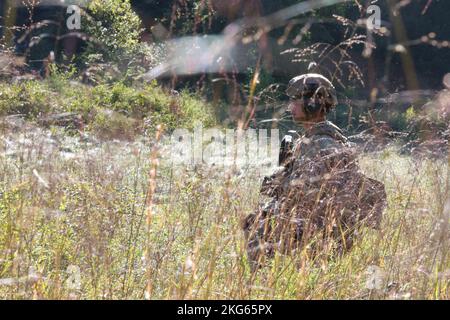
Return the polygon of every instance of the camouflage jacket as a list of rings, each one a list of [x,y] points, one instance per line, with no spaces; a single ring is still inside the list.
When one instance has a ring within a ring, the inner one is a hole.
[[[330,174],[331,171],[339,169],[340,173],[358,170],[357,167],[356,157],[347,140],[340,129],[328,120],[315,125],[310,129],[292,145],[285,144],[286,136],[283,140],[282,149],[280,152],[280,163],[281,167],[273,174],[269,177],[265,178],[262,184],[261,193],[279,199],[292,187],[302,185],[305,187],[312,186],[322,180],[326,174]]]
[[[357,160],[357,156],[340,129],[329,121],[324,121],[313,126],[289,148],[286,144],[282,143],[285,147],[281,152],[280,158],[282,167],[269,177],[264,178],[260,193],[267,198],[261,202],[256,212],[249,215],[244,223],[244,229],[248,238],[251,233],[258,239],[253,239],[253,243],[260,243],[260,240],[280,242],[280,234],[291,234],[298,241],[307,234],[312,236],[316,231],[328,228],[342,230],[342,226],[350,230],[355,230],[358,223],[363,222],[371,227],[378,228],[381,220],[381,216],[386,204],[386,196],[383,184],[367,177],[360,172]]]

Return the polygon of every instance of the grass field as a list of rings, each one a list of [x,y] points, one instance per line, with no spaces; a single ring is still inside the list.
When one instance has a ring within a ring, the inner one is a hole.
[[[384,215],[381,232],[361,229],[362,236],[350,253],[340,258],[331,259],[325,253],[312,260],[302,255],[292,257],[279,255],[256,274],[252,275],[246,260],[244,240],[239,221],[255,208],[261,176],[251,171],[238,174],[205,168],[194,171],[173,171],[161,161],[156,176],[148,181],[152,162],[151,142],[147,140],[102,142],[66,136],[55,128],[41,129],[24,125],[20,131],[3,129],[0,165],[0,297],[16,299],[257,299],[450,299],[450,226],[450,171],[447,159],[431,160],[399,155],[393,146],[377,153],[361,155],[360,163],[365,173],[384,182],[388,193],[388,208]],[[155,185],[151,215],[147,221],[148,191],[148,185]]]

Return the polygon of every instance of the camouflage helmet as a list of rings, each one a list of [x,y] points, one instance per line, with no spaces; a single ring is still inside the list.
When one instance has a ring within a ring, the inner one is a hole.
[[[306,96],[312,96],[317,95],[321,96],[325,98],[326,106],[326,111],[328,111],[332,108],[336,106],[337,100],[335,88],[331,82],[331,81],[322,75],[315,73],[308,73],[293,78],[290,81],[287,88],[286,93],[289,97],[294,99],[299,98]]]

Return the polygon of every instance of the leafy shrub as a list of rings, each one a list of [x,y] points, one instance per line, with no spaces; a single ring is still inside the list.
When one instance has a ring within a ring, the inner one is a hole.
[[[48,102],[49,94],[45,87],[37,85],[35,81],[27,82],[14,85],[3,83],[0,84],[0,116],[3,116],[15,114],[20,114],[31,117],[46,113],[51,107]]]
[[[123,58],[130,59],[138,50],[141,31],[141,22],[139,18],[132,9],[129,0],[94,0],[89,3],[87,10],[89,15],[83,24],[85,32],[101,44],[101,51],[105,60],[109,60],[119,62]],[[91,47],[89,53],[98,53],[97,48]]]
[[[153,131],[158,124],[163,124],[168,131],[180,127],[191,129],[196,121],[202,122],[204,126],[214,125],[215,121],[211,106],[195,94],[186,91],[176,95],[168,93],[154,83],[147,85],[131,87],[119,82],[112,85],[102,84],[95,86],[87,86],[64,78],[56,73],[44,81],[35,80],[12,84],[0,82],[0,117],[15,114],[22,114],[31,120],[53,114],[72,112],[80,115],[86,129],[92,130],[106,137],[110,133],[134,133],[136,128],[142,128],[137,123],[146,123],[146,130]],[[114,116],[109,117],[108,112]]]

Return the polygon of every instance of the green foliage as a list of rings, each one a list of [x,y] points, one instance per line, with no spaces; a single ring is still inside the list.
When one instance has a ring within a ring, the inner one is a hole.
[[[51,64],[49,66],[49,75],[47,80],[49,87],[59,93],[63,92],[68,82],[76,77],[77,70],[74,64],[65,65]]]
[[[164,57],[163,44],[141,42],[141,36],[143,31],[142,22],[131,6],[129,0],[93,0],[87,7],[87,14],[82,24],[83,32],[90,36],[81,55],[75,59],[78,69],[83,71],[83,81],[94,85],[107,83],[111,84],[117,81],[126,82],[127,85],[131,85],[151,68],[157,65]]]
[[[194,121],[200,121],[206,126],[211,126],[215,122],[210,105],[196,95],[186,91],[177,96],[168,93],[154,83],[148,85],[131,87],[119,82],[112,85],[104,84],[91,87],[70,80],[57,72],[44,81],[29,81],[12,85],[0,82],[0,116],[22,114],[31,119],[37,119],[48,115],[66,112],[74,112],[81,116],[86,129],[91,129],[104,135],[116,132],[134,132],[139,129],[154,130],[158,124],[163,124],[169,131],[177,127],[192,128]]]
[[[18,84],[12,85],[5,83],[0,83],[0,115],[3,116],[14,114],[21,114],[34,117],[49,111],[51,107],[48,102],[49,97],[47,88],[35,82],[25,82]]]
[[[406,120],[411,121],[415,119],[417,115],[415,111],[413,106],[412,106],[408,108],[405,113]]]
[[[134,59],[141,50],[140,37],[142,31],[140,18],[132,9],[129,0],[92,0],[86,9],[89,14],[83,21],[82,27],[84,32],[94,39],[90,42],[86,51],[83,55],[85,60],[90,54],[97,54],[101,51],[103,61],[112,61],[124,68]]]
[[[94,117],[92,122],[89,127],[89,128],[99,136],[104,138],[113,137],[128,138],[128,139],[132,138],[139,128],[138,123],[135,119],[130,118],[123,115],[122,114],[109,111],[99,110]]]

